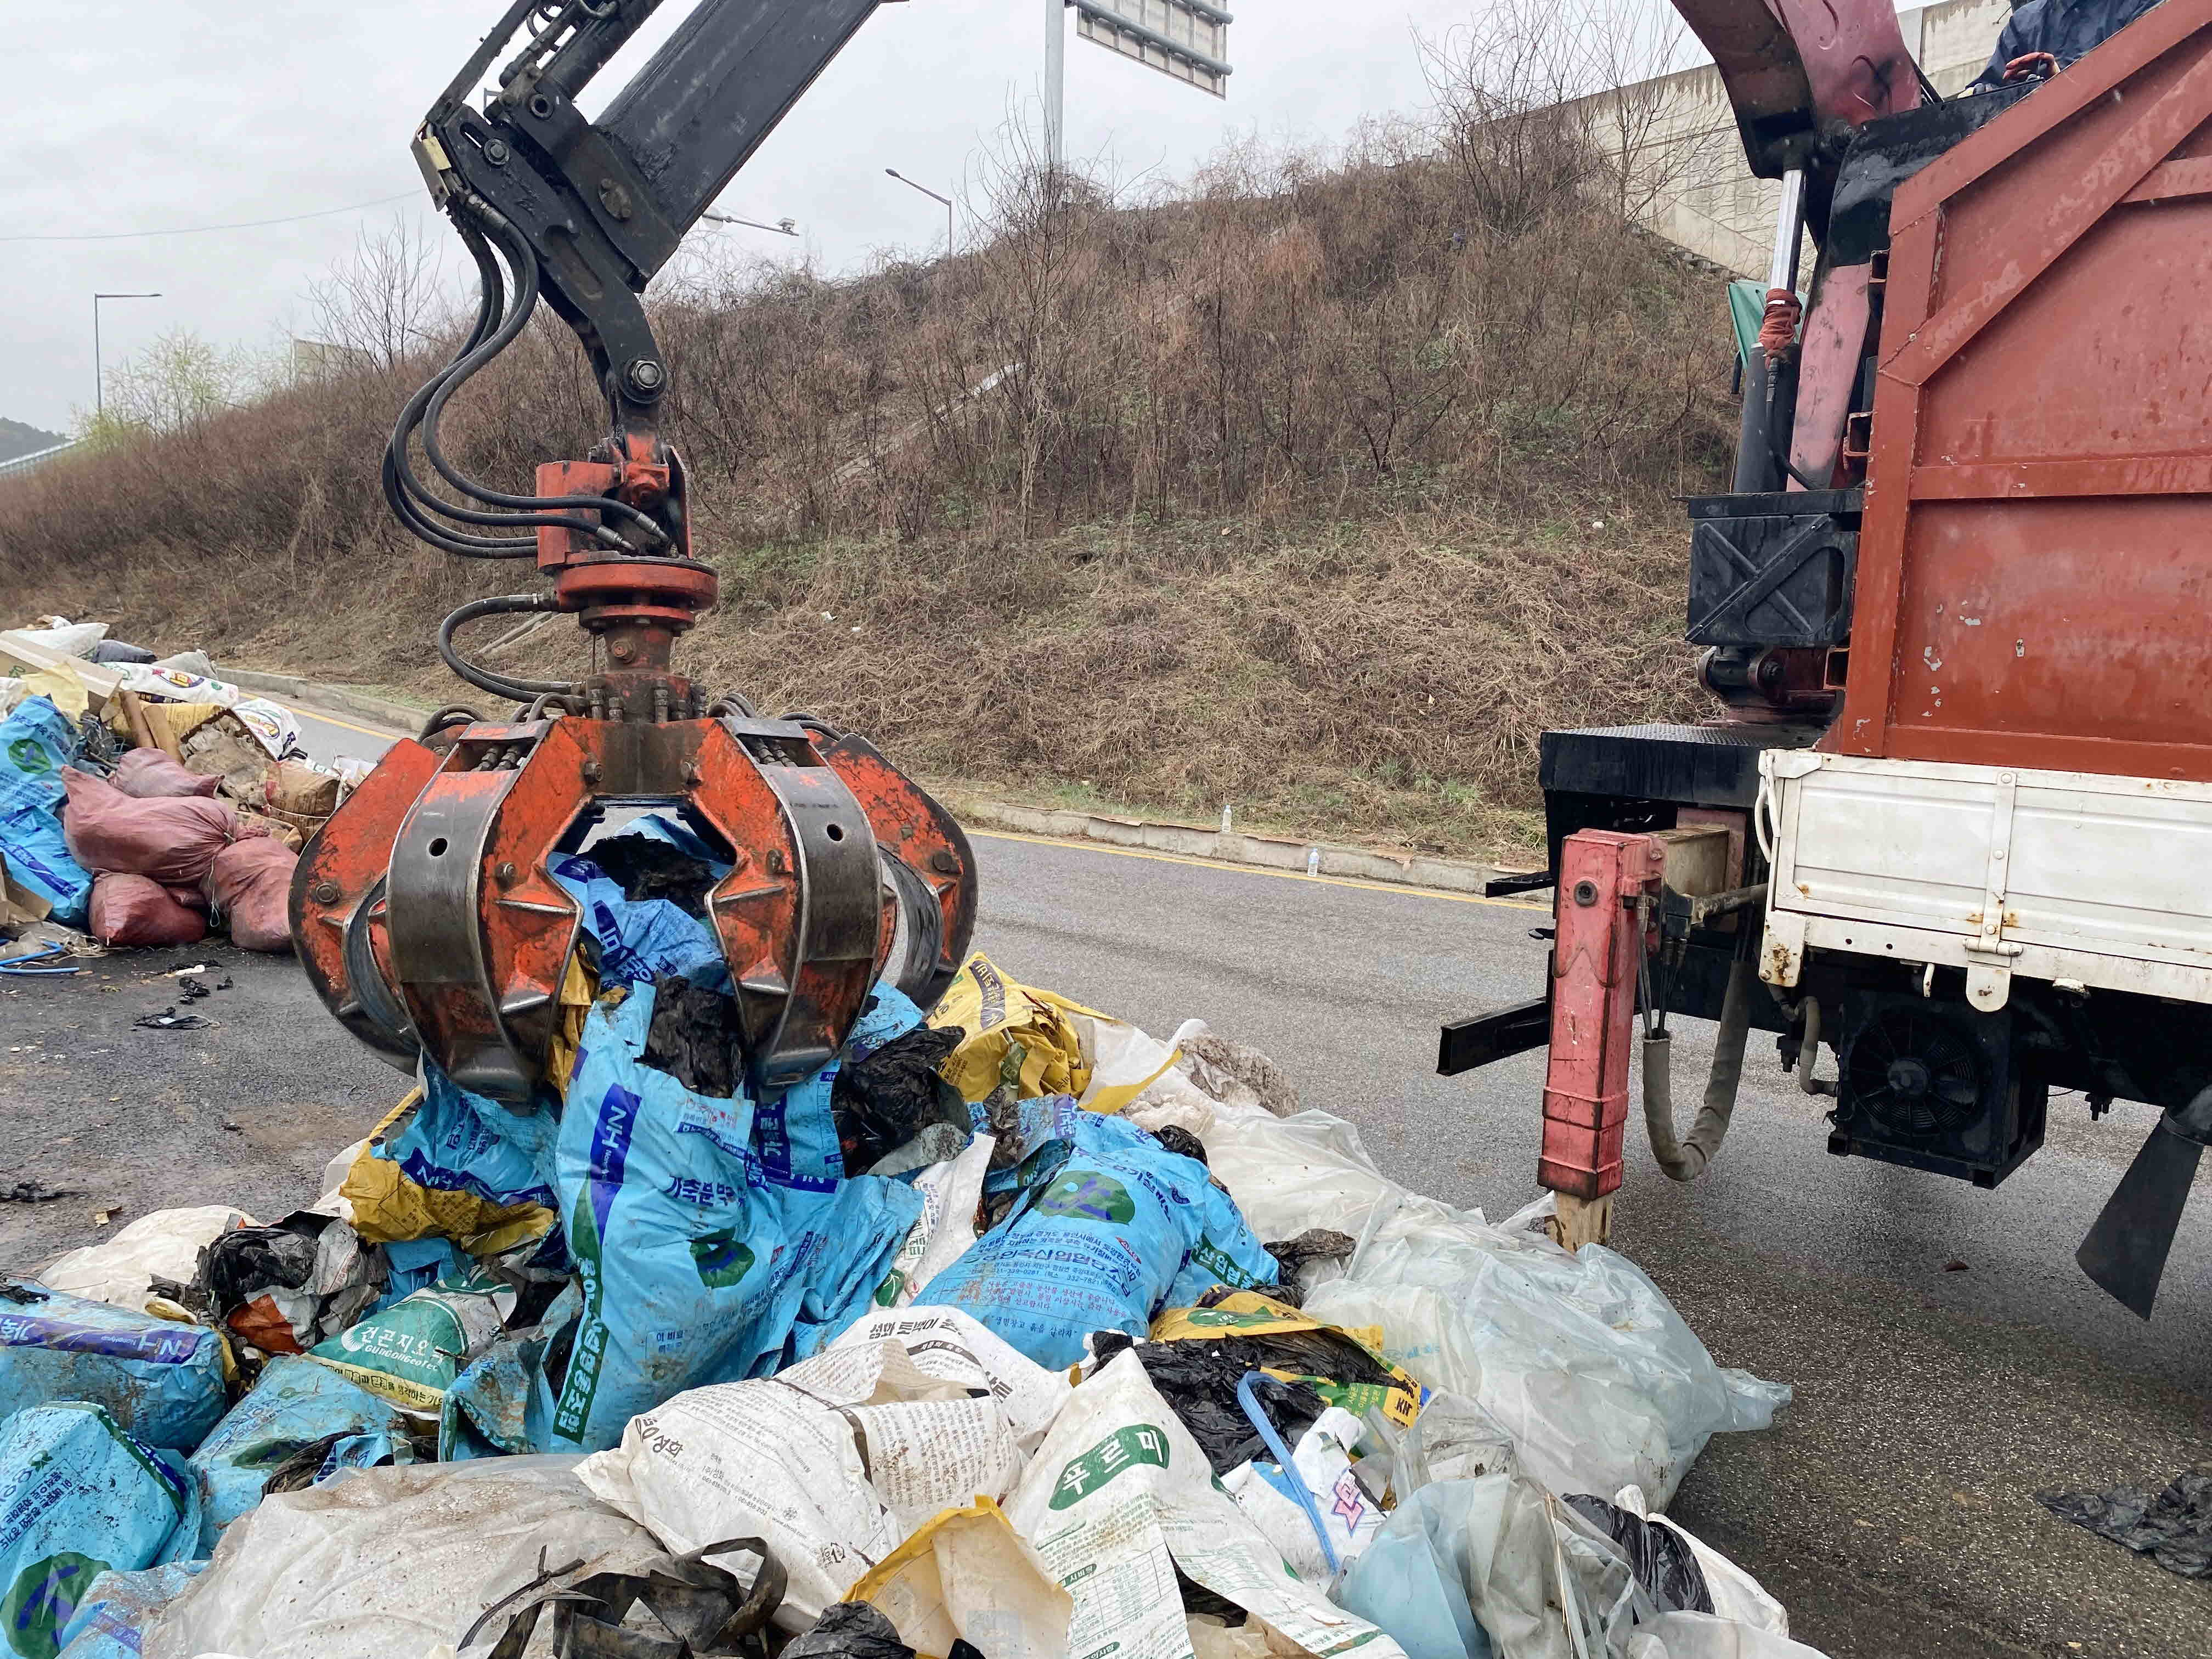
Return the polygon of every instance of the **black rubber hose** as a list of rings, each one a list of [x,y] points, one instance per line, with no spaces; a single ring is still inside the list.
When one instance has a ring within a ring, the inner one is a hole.
[[[1656,1161],[1671,1179],[1683,1183],[1697,1179],[1717,1153],[1728,1133],[1738,1095],[1747,1037],[1753,964],[1740,953],[1732,963],[1724,996],[1713,1065],[1699,1111],[1689,1135],[1677,1139],[1671,1092],[1671,1038],[1664,1034],[1646,1039],[1644,1053],[1644,1101],[1647,1128]]]
[[[467,603],[449,614],[440,625],[435,646],[441,659],[458,677],[495,696],[526,703],[544,694],[579,695],[581,688],[575,683],[517,679],[475,665],[461,657],[452,641],[459,628],[489,617],[558,611],[558,604],[550,594],[519,594],[489,598]]]
[[[548,497],[515,495],[493,490],[462,475],[445,458],[437,434],[447,399],[522,332],[535,308],[538,294],[538,262],[526,239],[494,208],[472,200],[472,207],[506,254],[516,283],[515,302],[499,329],[438,382],[424,413],[422,428],[425,453],[440,475],[456,489],[491,506],[531,512],[571,510],[581,505],[629,520],[656,544],[665,544],[670,538],[646,512],[611,497]],[[612,532],[601,526],[587,526],[598,538],[621,551],[635,551]],[[582,526],[582,520],[556,520],[551,522]],[[518,523],[526,521],[507,517],[494,521]]]
[[[421,484],[408,463],[406,447],[436,386],[493,331],[504,311],[506,288],[500,264],[480,232],[457,219],[456,228],[478,268],[480,292],[477,316],[470,334],[447,364],[410,398],[396,422],[383,459],[381,483],[387,502],[405,529],[428,544],[465,558],[529,557],[535,550],[534,537],[484,538],[470,535],[434,521],[422,508],[442,513],[448,506]]]
[[[519,254],[509,247],[509,259],[517,259],[515,301],[498,327],[418,391],[404,410],[389,453],[404,489],[418,501],[440,515],[463,523],[510,529],[566,528],[585,534],[618,551],[631,551],[629,544],[604,526],[580,517],[485,511],[443,500],[428,490],[414,474],[405,453],[409,438],[420,428],[425,451],[441,474],[481,500],[484,495],[447,465],[436,436],[436,424],[447,396],[518,336],[535,307],[537,289],[535,261],[524,243]],[[442,531],[444,535],[476,548],[501,550],[500,557],[535,550],[532,538],[483,539]],[[635,513],[623,503],[590,497],[583,505],[611,507],[619,513]],[[504,293],[493,261],[485,281]],[[456,552],[467,550],[431,534],[424,538]],[[577,498],[557,498],[553,506],[578,506]]]

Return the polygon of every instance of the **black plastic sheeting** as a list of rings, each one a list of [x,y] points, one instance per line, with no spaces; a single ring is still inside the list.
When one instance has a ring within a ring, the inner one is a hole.
[[[2212,1471],[2199,1470],[2183,1474],[2165,1487],[2118,1487],[2100,1492],[2037,1493],[2037,1500],[2059,1518],[2090,1530],[2137,1553],[2148,1555],[2168,1571],[2185,1577],[2212,1580]]]
[[[833,1084],[832,1106],[847,1174],[863,1173],[886,1153],[908,1143],[928,1123],[945,1120],[966,1127],[969,1116],[957,1091],[939,1076],[939,1067],[965,1036],[959,1027],[939,1030],[922,1025],[910,1030],[859,1060],[841,1067]]]
[[[655,979],[655,1004],[641,1060],[646,1066],[673,1077],[696,1094],[719,1099],[732,1098],[744,1075],[743,1029],[738,1008],[733,996],[702,988],[680,976],[663,975]]]
[[[1565,1502],[1598,1528],[1607,1533],[1627,1559],[1635,1577],[1662,1610],[1713,1613],[1716,1610],[1704,1571],[1686,1537],[1672,1528],[1638,1516],[1593,1494],[1568,1495]]]
[[[1150,1381],[1199,1443],[1217,1476],[1255,1458],[1273,1456],[1237,1397],[1237,1387],[1248,1374],[1266,1365],[1312,1371],[1310,1364],[1252,1352],[1273,1345],[1273,1339],[1246,1339],[1220,1341],[1133,1342],[1122,1333],[1102,1331],[1091,1339],[1102,1364],[1126,1347],[1133,1346]],[[1255,1392],[1285,1444],[1293,1448],[1327,1407],[1326,1400],[1310,1385],[1268,1376]]]

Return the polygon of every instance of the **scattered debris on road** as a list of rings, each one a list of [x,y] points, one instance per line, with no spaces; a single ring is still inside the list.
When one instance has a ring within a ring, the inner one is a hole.
[[[2154,1559],[2163,1568],[2185,1577],[2212,1579],[2212,1468],[2185,1473],[2166,1486],[2117,1487],[2100,1492],[2039,1493],[2037,1500],[2057,1516]]]
[[[702,918],[634,870],[618,882],[585,859],[592,930],[560,1003],[556,1058],[527,1111],[476,1096],[426,1062],[419,1090],[326,1170],[319,1197],[270,1225],[220,1206],[147,1215],[0,1296],[0,1436],[45,1434],[61,1404],[143,1452],[113,1514],[42,1530],[40,1558],[80,1557],[36,1656],[486,1655],[568,1650],[1070,1659],[1115,1643],[1152,1659],[1474,1658],[1754,1652],[1805,1659],[1781,1608],[1731,1562],[1651,1515],[1712,1433],[1765,1427],[1789,1391],[1717,1367],[1644,1275],[1607,1251],[1563,1252],[1533,1210],[1501,1224],[1417,1196],[1380,1174],[1341,1120],[1297,1107],[1274,1066],[1190,1022],[1168,1041],[1011,978],[978,955],[933,1011],[883,986],[835,1065],[787,1089],[756,1092],[728,1039],[731,983]],[[203,987],[209,964],[180,960],[158,976]]]

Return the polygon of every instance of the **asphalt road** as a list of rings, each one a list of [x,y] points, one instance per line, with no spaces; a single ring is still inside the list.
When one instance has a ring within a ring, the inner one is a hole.
[[[1820,1114],[1756,1044],[1732,1139],[1707,1178],[1686,1189],[1664,1181],[1634,1143],[1614,1240],[1668,1290],[1720,1360],[1793,1383],[1798,1400],[1770,1432],[1717,1439],[1684,1484],[1673,1513],[1756,1573],[1791,1607],[1796,1634],[1839,1659],[1917,1655],[2212,1659],[2212,1584],[2185,1582],[2052,1518],[2033,1502],[2035,1491],[2158,1480],[2212,1459],[2212,1200],[2201,1187],[2153,1324],[2142,1326],[2080,1279],[2070,1253],[2153,1121],[2125,1107],[2093,1130],[2078,1100],[2057,1101],[2047,1147],[1995,1194],[1825,1152]],[[1008,971],[1164,1033],[1193,1015],[1274,1055],[1311,1103],[1356,1121],[1382,1168],[1425,1192],[1503,1215],[1531,1196],[1540,1056],[1452,1081],[1431,1076],[1438,1023],[1522,996],[1541,969],[1540,909],[985,835],[981,945]],[[20,1129],[0,1151],[0,1189],[30,1178],[83,1194],[43,1206],[0,1205],[0,1267],[21,1271],[99,1236],[91,1212],[228,1200],[266,1218],[313,1197],[323,1164],[398,1099],[404,1080],[339,1032],[288,959],[249,958],[226,947],[113,955],[69,981],[0,981],[0,1109]],[[215,1023],[202,1032],[144,1031],[131,1022],[176,1001],[162,969],[206,959],[234,985],[193,1006]],[[319,718],[307,730],[311,752],[373,754],[372,733]],[[1687,1026],[1675,1045],[1685,1076],[1703,1075],[1710,1028]]]

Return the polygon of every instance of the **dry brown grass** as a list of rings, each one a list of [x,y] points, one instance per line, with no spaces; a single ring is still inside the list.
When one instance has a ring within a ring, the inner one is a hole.
[[[1472,851],[1526,840],[1536,735],[1547,726],[1647,717],[1691,707],[1680,624],[1683,534],[1670,495],[1710,486],[1725,460],[1728,343],[1722,289],[1631,228],[1582,184],[1501,212],[1468,149],[1375,133],[1339,167],[1242,153],[1225,156],[1182,198],[1125,201],[1086,186],[1057,209],[1055,183],[1014,158],[987,180],[989,235],[955,261],[834,283],[782,270],[695,275],[657,313],[678,375],[669,414],[693,471],[698,550],[723,573],[723,603],[684,649],[688,671],[775,708],[803,707],[866,732],[916,769],[1008,787],[1210,816],[1225,801],[1261,821]],[[413,361],[313,386],[0,485],[0,569],[15,609],[99,616],[146,642],[444,696],[454,689],[428,649],[436,618],[465,598],[529,584],[526,570],[463,565],[406,540],[384,512],[375,472],[388,422],[426,366]],[[538,328],[470,390],[448,441],[480,476],[522,484],[536,460],[584,453],[601,420],[586,374],[566,339]],[[501,666],[575,668],[575,635],[559,627]]]

